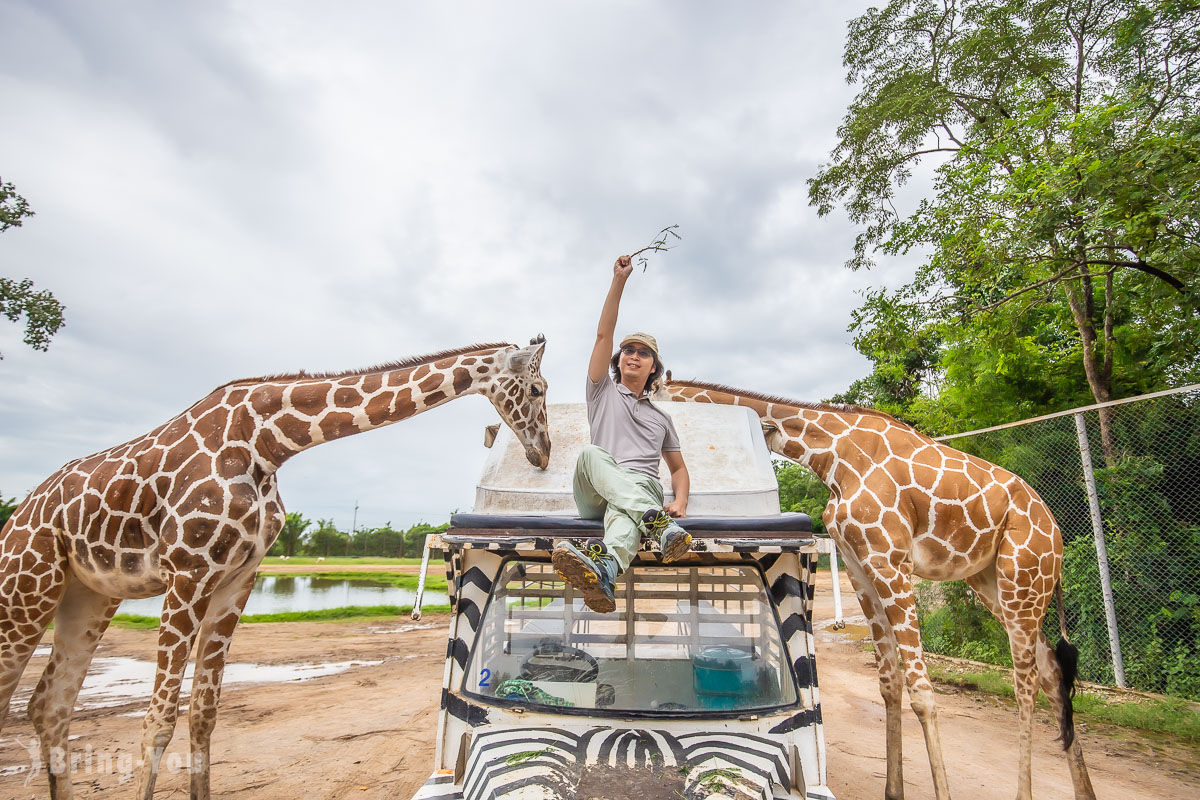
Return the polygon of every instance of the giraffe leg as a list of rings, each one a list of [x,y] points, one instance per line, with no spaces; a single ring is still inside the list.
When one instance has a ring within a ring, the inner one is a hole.
[[[1045,612],[1044,602],[1034,625],[1006,609],[1006,605],[1002,600],[995,566],[991,566],[966,580],[989,611],[1008,629],[1014,662],[1014,687],[1016,691],[1020,716],[1020,753],[1017,797],[1023,800],[1032,796],[1032,718],[1039,682],[1061,724],[1064,719],[1065,703],[1061,689],[1062,673],[1053,649],[1041,629],[1041,619]],[[1095,800],[1095,795],[1083,757],[1081,745],[1076,737],[1068,748],[1067,757],[1076,800]],[[1011,591],[1006,594],[1028,597],[1029,591]],[[1018,666],[1018,649],[1022,655]],[[1028,722],[1026,718],[1026,703],[1028,707]]]
[[[1038,685],[1038,671],[1036,659],[1036,642],[1041,614],[1033,624],[1023,619],[1018,620],[1006,609],[1007,625],[1013,662],[1014,687],[1019,716],[1019,754],[1017,800],[1032,800],[1032,744],[1033,722]]]
[[[58,555],[51,529],[34,532],[16,525],[11,519],[0,536],[0,729],[2,731],[13,693],[29,660],[45,632],[59,603],[66,578],[62,560]]]
[[[899,558],[901,551],[893,548],[889,554],[872,553],[865,542],[871,539],[891,540],[885,531],[870,531],[856,539],[865,543],[861,548],[855,548],[857,568],[862,568],[879,599],[880,605],[891,625],[892,631],[902,662],[911,706],[921,724],[926,744],[936,800],[949,800],[950,794],[940,742],[936,705],[933,689],[923,657],[915,601],[910,575],[911,565],[905,563],[895,564],[888,555]]]
[[[141,800],[151,800],[162,755],[173,734],[177,719],[179,696],[188,658],[208,606],[210,597],[206,590],[208,584],[220,577],[209,573],[206,582],[199,582],[182,573],[176,573],[168,583],[159,631],[155,684],[149,708],[143,720],[141,750],[142,756],[137,797]]]
[[[1030,800],[1032,793],[1031,781],[1032,765],[1032,727],[1039,675],[1035,646],[1040,630],[1018,622],[1013,614],[1009,613],[1000,597],[997,572],[994,565],[989,565],[986,569],[965,579],[978,598],[1005,627],[1009,637],[1014,666],[1013,671],[1014,690],[1017,701],[1019,718],[1019,758],[1017,796],[1018,800]]]
[[[189,731],[191,748],[190,779],[190,800],[210,800],[210,743],[216,720],[224,667],[234,631],[253,588],[255,572],[250,570],[243,579],[223,587],[214,594],[197,641],[196,663],[189,706]]]
[[[1061,686],[1062,672],[1054,651],[1044,633],[1040,632],[1037,647],[1037,664],[1043,690],[1050,701],[1056,717],[1063,724],[1066,704],[1070,698],[1064,698]],[[1074,736],[1066,754],[1076,800],[1095,800],[1096,797],[1084,759],[1081,745],[1078,736]]]
[[[48,663],[28,705],[28,713],[39,739],[43,763],[47,765],[51,800],[71,800],[72,790],[68,746],[70,722],[79,691],[99,641],[121,601],[98,594],[75,579],[69,577],[55,619],[55,633],[53,649]]]
[[[885,786],[885,800],[904,800],[902,744],[902,704],[904,683],[896,640],[888,617],[871,580],[855,558],[844,558],[846,569],[868,623],[873,641],[881,695],[885,704],[886,726],[887,776]]]

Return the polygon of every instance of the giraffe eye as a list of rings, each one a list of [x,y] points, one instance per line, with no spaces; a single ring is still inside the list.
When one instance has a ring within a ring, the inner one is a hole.
[[[533,397],[537,397],[541,396],[542,392],[539,387],[535,386],[530,388],[530,395]]]

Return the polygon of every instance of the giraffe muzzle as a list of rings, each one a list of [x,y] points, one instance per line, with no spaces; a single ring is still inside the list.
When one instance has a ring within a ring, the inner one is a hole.
[[[525,447],[526,457],[530,464],[541,470],[547,469],[550,458],[551,444],[548,436],[543,434],[538,439],[536,445],[528,445]]]

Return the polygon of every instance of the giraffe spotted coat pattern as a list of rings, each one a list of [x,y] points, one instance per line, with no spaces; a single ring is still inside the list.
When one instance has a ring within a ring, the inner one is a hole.
[[[54,649],[27,706],[48,771],[51,798],[65,800],[73,795],[66,754],[72,709],[95,649],[122,599],[166,594],[158,638],[156,677],[149,708],[143,722],[137,798],[150,799],[162,753],[173,735],[185,666],[194,649],[196,665],[189,702],[191,798],[209,798],[209,743],[214,726],[224,664],[233,633],[253,586],[256,569],[284,524],[285,512],[277,491],[276,472],[290,457],[321,443],[395,423],[470,393],[487,397],[524,446],[530,463],[544,470],[551,452],[545,410],[545,382],[539,371],[545,340],[540,336],[526,349],[504,344],[475,345],[360,371],[317,375],[302,373],[236,381],[225,385],[145,436],[64,465],[25,499],[0,533],[0,725],[23,669],[52,619],[55,623]]]
[[[822,517],[843,559],[871,631],[886,714],[887,770],[885,799],[903,798],[900,707],[905,686],[924,733],[937,800],[950,798],[938,731],[936,708],[920,639],[913,585],[914,576],[938,581],[965,580],[1006,629],[1010,640],[1019,713],[1018,800],[1030,799],[1033,715],[1038,688],[1044,690],[1058,716],[1076,798],[1095,798],[1078,740],[1074,736],[1069,694],[1074,677],[1065,630],[1056,652],[1042,631],[1042,621],[1058,585],[1062,556],[1061,533],[1050,511],[1034,489],[1016,475],[1000,467],[937,442],[884,413],[856,407],[805,403],[715,385],[669,379],[662,390],[671,400],[748,406],[761,417],[770,450],[810,468],[831,491]]]

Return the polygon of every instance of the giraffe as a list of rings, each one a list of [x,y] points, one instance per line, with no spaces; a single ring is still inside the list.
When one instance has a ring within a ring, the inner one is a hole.
[[[912,582],[914,576],[941,581],[965,579],[1009,635],[1019,716],[1018,800],[1030,799],[1033,713],[1039,682],[1056,712],[1076,798],[1095,798],[1073,722],[1071,706],[1078,651],[1067,642],[1059,582],[1062,554],[1061,533],[1050,511],[1031,485],[1007,470],[937,442],[885,413],[852,406],[805,403],[696,381],[674,381],[669,374],[660,394],[674,401],[730,404],[749,407],[761,417],[770,450],[811,469],[831,491],[822,518],[844,561],[873,638],[880,688],[886,711],[887,773],[885,799],[902,799],[901,704],[905,684],[914,711],[923,728],[937,800],[950,797],[941,750],[933,690],[923,657]],[[1061,641],[1052,649],[1041,627],[1052,594],[1058,592]]]
[[[467,394],[484,394],[523,443],[530,464],[545,470],[551,453],[545,410],[545,381],[539,372],[545,339],[539,336],[525,349],[506,344],[474,345],[362,370],[321,374],[300,373],[234,381],[218,388],[190,408],[144,436],[67,464],[44,481],[19,507],[0,533],[0,727],[21,673],[52,618],[56,626],[51,656],[27,706],[48,772],[51,799],[68,800],[72,794],[66,747],[73,706],[93,654],[121,600],[166,594],[158,636],[156,677],[149,708],[143,720],[138,798],[151,800],[161,755],[174,733],[185,666],[194,648],[196,663],[188,710],[190,791],[193,800],[209,800],[210,749],[226,656],[236,624],[253,587],[257,566],[283,526],[285,516],[275,472],[291,457],[318,444],[395,423]]]

